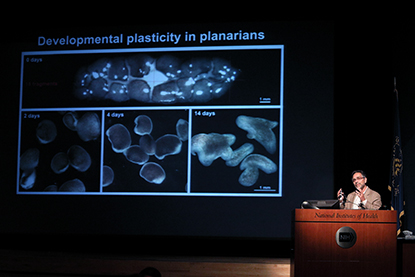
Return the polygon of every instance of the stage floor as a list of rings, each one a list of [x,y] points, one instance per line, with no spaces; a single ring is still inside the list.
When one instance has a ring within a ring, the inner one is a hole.
[[[146,267],[155,267],[160,271],[163,277],[192,277],[201,276],[206,277],[243,276],[264,276],[277,277],[290,275],[290,259],[286,258],[215,257],[159,256],[135,256],[105,255],[74,253],[46,252],[28,251],[0,250],[0,276],[11,277],[24,277],[28,276],[35,277],[52,276],[62,277],[77,276],[81,277],[88,276],[127,276],[139,272]]]

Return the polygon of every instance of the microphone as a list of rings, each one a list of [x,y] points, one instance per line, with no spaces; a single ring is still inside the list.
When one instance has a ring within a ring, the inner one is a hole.
[[[340,189],[340,193],[337,198],[339,200],[341,200],[343,198],[344,200],[345,195],[342,190],[343,189]]]
[[[363,209],[365,209],[362,202],[361,202],[358,204],[357,204],[354,202],[350,201],[346,199],[345,203],[346,201],[346,203],[350,203],[359,207]]]

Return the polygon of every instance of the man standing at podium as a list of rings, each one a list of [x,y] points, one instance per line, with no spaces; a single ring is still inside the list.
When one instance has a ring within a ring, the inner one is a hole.
[[[340,208],[345,209],[361,209],[378,210],[382,205],[381,198],[380,194],[373,190],[372,190],[366,185],[367,181],[366,174],[361,170],[356,170],[352,172],[352,181],[356,189],[355,191],[349,194],[345,200],[344,194],[341,188],[336,195],[340,202]]]

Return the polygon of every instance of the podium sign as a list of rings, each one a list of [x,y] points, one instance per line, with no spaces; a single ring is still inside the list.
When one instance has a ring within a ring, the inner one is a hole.
[[[396,216],[396,211],[362,210],[336,210],[296,209],[294,216],[294,253],[291,265],[291,276],[299,277],[304,276],[334,276],[338,277],[345,276],[396,276]]]

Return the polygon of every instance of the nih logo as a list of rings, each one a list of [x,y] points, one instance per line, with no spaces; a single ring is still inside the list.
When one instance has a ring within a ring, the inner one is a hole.
[[[356,233],[352,228],[348,227],[344,226],[346,227],[341,227],[336,233],[336,241],[339,246],[343,248],[349,248],[353,246],[355,244],[356,240]]]

